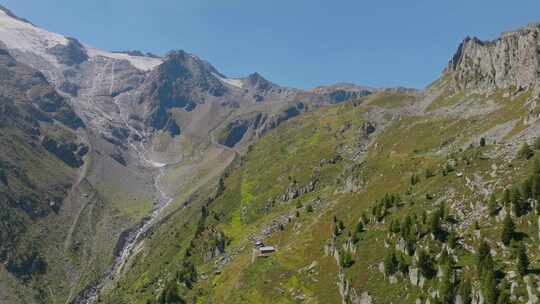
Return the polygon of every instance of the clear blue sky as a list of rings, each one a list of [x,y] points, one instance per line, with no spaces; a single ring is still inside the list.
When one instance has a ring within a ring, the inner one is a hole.
[[[56,32],[75,37],[92,46],[113,50],[137,49],[162,54],[171,49],[183,49],[208,60],[223,73],[230,76],[242,76],[257,71],[278,84],[300,87],[309,87],[337,82],[347,82],[375,86],[394,86],[398,85],[421,88],[436,78],[462,39],[468,35],[489,39],[495,38],[500,32],[513,29],[532,21],[540,21],[540,0],[457,0],[447,1],[425,0],[332,0],[155,0],[0,0],[1,4],[37,25]]]

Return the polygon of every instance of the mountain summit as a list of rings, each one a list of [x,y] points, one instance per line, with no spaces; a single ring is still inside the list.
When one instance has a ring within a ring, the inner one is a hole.
[[[510,86],[520,88],[537,87],[540,73],[539,67],[540,63],[540,23],[532,23],[515,31],[502,33],[495,41],[483,41],[477,38],[468,37],[463,41],[445,69],[445,73],[451,74],[457,88],[472,88],[483,89],[506,88]]]

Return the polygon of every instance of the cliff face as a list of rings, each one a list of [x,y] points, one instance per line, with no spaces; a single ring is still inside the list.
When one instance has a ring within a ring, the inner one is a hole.
[[[537,86],[539,77],[540,25],[535,22],[515,31],[503,33],[499,38],[493,41],[482,41],[476,38],[467,37],[461,44],[443,72],[450,75],[456,89],[470,89],[487,90],[514,86],[519,89]]]

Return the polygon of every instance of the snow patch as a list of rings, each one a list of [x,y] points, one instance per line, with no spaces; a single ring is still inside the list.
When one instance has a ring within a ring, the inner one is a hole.
[[[85,46],[89,57],[93,57],[100,56],[115,59],[122,60],[126,60],[130,62],[136,68],[144,71],[148,71],[161,64],[164,61],[160,58],[147,57],[139,56],[133,56],[128,54],[122,53],[115,53],[97,49]]]
[[[215,73],[212,73],[214,76],[224,83],[230,85],[234,87],[241,88],[243,87],[244,81],[243,79],[224,78],[219,75]]]
[[[6,12],[0,10],[0,39],[8,48],[22,51],[35,53],[53,62],[56,62],[55,57],[47,53],[47,49],[51,48],[59,44],[67,45],[68,41],[64,36],[38,28],[30,24],[9,16]]]
[[[48,53],[47,50],[59,44],[64,45],[68,45],[68,40],[65,36],[47,31],[37,27],[31,24],[12,17],[2,10],[0,10],[0,40],[10,49],[37,54],[55,65],[59,65],[55,56]],[[156,58],[137,56],[133,56],[126,54],[109,52],[85,46],[87,52],[89,57],[101,56],[114,59],[127,60],[136,68],[145,71],[150,70],[162,63],[162,58]]]
[[[168,164],[164,163],[158,162],[150,160],[148,160],[149,163],[152,167],[157,168],[162,168],[166,166]]]

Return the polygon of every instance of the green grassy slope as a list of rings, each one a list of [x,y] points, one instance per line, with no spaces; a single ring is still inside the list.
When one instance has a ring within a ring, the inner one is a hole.
[[[508,282],[515,284],[513,299],[527,298],[525,276],[516,273],[516,248],[525,243],[530,261],[529,278],[537,267],[538,227],[534,200],[521,200],[527,211],[513,217],[517,227],[510,245],[505,247],[500,241],[502,218],[506,210],[510,212],[514,203],[503,201],[503,191],[513,185],[521,187],[525,179],[539,173],[530,173],[534,157],[528,160],[514,156],[521,141],[514,137],[530,127],[522,122],[528,112],[529,90],[514,95],[500,91],[483,96],[441,93],[422,113],[415,105],[424,101],[421,96],[390,92],[369,97],[360,102],[349,102],[304,114],[267,133],[240,158],[222,180],[217,190],[200,191],[188,207],[176,213],[153,231],[131,263],[131,268],[113,289],[107,290],[99,300],[104,303],[150,303],[164,299],[163,295],[177,292],[187,303],[328,303],[353,302],[369,298],[375,303],[414,303],[417,299],[437,301],[449,292],[455,297],[467,278],[472,280],[472,290],[486,292],[486,275],[478,274],[477,249],[483,236],[491,247],[497,276],[495,282],[502,298]],[[476,103],[496,104],[487,111],[457,116],[447,110],[468,106],[472,99]],[[253,258],[253,245],[256,238],[276,247],[277,251],[266,258]],[[409,276],[418,271],[424,275],[423,287],[415,286]],[[402,242],[410,242],[413,250],[402,250]],[[490,194],[495,194],[495,202],[488,208]],[[497,126],[510,126],[499,132],[492,132]],[[480,145],[480,138],[487,135],[486,144]],[[448,283],[446,273],[456,279]],[[392,267],[392,253],[398,262]],[[407,215],[413,223],[403,223]]]

